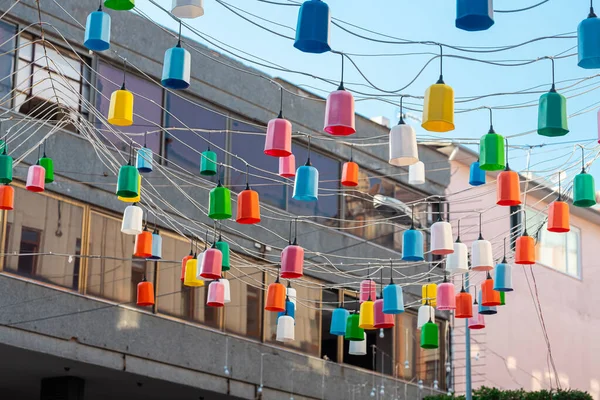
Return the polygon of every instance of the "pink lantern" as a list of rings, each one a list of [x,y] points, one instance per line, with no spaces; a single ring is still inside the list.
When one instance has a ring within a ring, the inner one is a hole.
[[[351,93],[343,89],[342,85],[338,90],[329,94],[326,104],[325,123],[324,131],[336,136],[346,136],[356,133],[355,122],[354,99]]]
[[[32,192],[40,192],[44,191],[46,173],[45,168],[39,165],[31,165],[28,170],[27,178],[26,183],[26,189]]]
[[[468,319],[468,327],[471,329],[481,329],[485,328],[485,324],[484,315],[480,314],[479,313],[479,307],[476,301],[473,306],[473,308],[472,317]]]
[[[279,175],[286,178],[294,178],[296,174],[296,169],[295,156],[292,154],[287,157],[279,157]]]
[[[394,322],[394,314],[385,314],[383,311],[384,299],[377,299],[374,304],[374,327],[377,329],[386,329],[394,327],[395,323]]]
[[[439,310],[456,310],[456,301],[454,285],[446,280],[446,276],[444,276],[444,282],[437,286],[437,292],[437,299],[436,297],[437,307],[435,307]]]
[[[214,307],[223,307],[225,302],[225,289],[224,284],[217,280],[210,283],[208,289],[207,302],[207,306]]]
[[[280,117],[268,121],[264,152],[267,155],[277,157],[286,157],[292,154],[291,147],[292,149],[292,124],[287,120]]]
[[[304,249],[300,246],[294,244],[292,245],[288,245],[283,251],[281,255],[281,277],[287,279],[295,279],[299,278],[303,276]]]
[[[206,279],[218,279],[221,277],[222,265],[222,252],[215,247],[213,247],[208,249],[202,253],[201,271],[200,276]]]
[[[376,298],[376,283],[372,280],[363,280],[360,284],[360,293],[359,297],[360,303],[362,303],[369,300],[374,301]]]

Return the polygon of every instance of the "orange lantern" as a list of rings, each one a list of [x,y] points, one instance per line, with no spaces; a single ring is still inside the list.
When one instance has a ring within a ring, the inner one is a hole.
[[[185,256],[182,260],[181,269],[181,273],[180,280],[183,282],[185,279],[185,271],[186,265],[188,261],[194,258],[194,254],[193,253],[191,249],[189,255]]]
[[[242,224],[255,224],[261,222],[260,212],[259,193],[250,189],[248,178],[248,167],[247,165],[246,182],[246,189],[238,194],[237,205],[237,211],[236,222]]]
[[[134,257],[142,258],[146,259],[152,256],[152,233],[147,230],[147,227],[144,227],[144,231],[136,236],[134,248]]]
[[[152,283],[147,281],[145,277],[144,277],[142,282],[139,283],[137,287],[137,306],[152,306],[155,304],[154,293],[154,288]]]
[[[456,303],[455,318],[472,318],[473,315],[472,298],[471,294],[465,291],[464,284],[461,291],[456,297]]]
[[[500,292],[494,290],[494,282],[490,275],[488,270],[486,279],[481,285],[481,296],[482,294],[481,304],[486,307],[492,307],[501,305]]]
[[[510,170],[507,163],[506,169],[499,174],[497,178],[497,204],[501,206],[515,206],[521,204],[520,187],[519,177],[517,172]]]
[[[0,185],[0,210],[14,210],[14,188],[10,186],[6,185]]]
[[[343,168],[342,172],[341,183],[343,186],[354,187],[358,186],[358,181],[359,165],[352,161],[350,161],[343,164]]]
[[[286,289],[284,285],[279,282],[279,276],[275,283],[270,284],[268,288],[267,295],[267,299],[266,303],[265,310],[273,312],[285,312],[286,308],[285,306],[286,300]]]
[[[535,264],[535,245],[533,237],[528,236],[526,229],[524,235],[516,239],[515,250],[515,263],[522,265],[530,265]]]
[[[558,200],[550,204],[548,214],[548,219],[547,230],[551,232],[561,233],[570,232],[570,227],[569,208],[568,203]]]

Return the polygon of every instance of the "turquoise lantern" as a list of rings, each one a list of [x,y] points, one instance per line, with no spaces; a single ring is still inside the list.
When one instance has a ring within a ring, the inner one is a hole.
[[[457,0],[456,5],[456,17],[455,24],[457,28],[467,31],[481,31],[489,29],[494,23],[494,19],[493,0]]]
[[[162,85],[169,89],[178,90],[182,90],[186,89],[190,86],[191,74],[191,56],[189,52],[181,47],[181,29],[182,25],[180,21],[179,35],[179,39],[176,46],[165,51],[162,76],[161,81]]]
[[[145,132],[144,137],[144,147],[139,149],[136,156],[136,167],[140,173],[148,173],[152,172],[153,168],[153,153],[151,149],[147,147],[146,134]]]
[[[330,334],[337,336],[345,336],[346,332],[347,323],[349,315],[349,311],[344,308],[342,303],[339,307],[333,310],[330,328]]]
[[[573,186],[573,205],[579,207],[591,207],[596,204],[595,191],[595,185],[593,176],[585,171],[585,155],[583,146],[579,145],[582,151],[582,169],[581,173],[575,176]]]
[[[230,248],[229,243],[225,242],[222,238],[221,231],[220,231],[218,240],[216,241],[215,246],[217,249],[221,251],[222,255],[222,271],[229,271],[230,269]]]
[[[566,99],[565,97],[557,92],[555,88],[554,69],[554,59],[550,58],[552,62],[552,86],[549,92],[542,95],[539,100],[538,121],[538,134],[544,136],[552,137],[563,136],[569,132],[567,120]]]
[[[405,311],[404,306],[403,291],[401,286],[395,284],[393,280],[393,263],[390,258],[390,284],[383,289],[383,314],[400,314]]]
[[[2,154],[0,154],[0,183],[4,184],[8,184],[12,182],[13,178],[13,161],[12,157],[7,154],[7,146],[5,142]]]
[[[206,176],[213,176],[217,174],[217,154],[211,150],[209,145],[207,150],[201,153],[200,168],[200,174]]]
[[[482,303],[482,293],[481,289],[478,293],[478,298],[479,302],[478,309],[479,314],[486,315],[493,315],[497,314],[497,307],[495,306],[483,306]]]
[[[504,255],[503,259],[501,263],[497,264],[494,270],[494,283],[493,290],[501,292],[506,292],[513,291],[512,276],[512,266],[507,263],[506,256],[506,238],[504,238]]]
[[[469,184],[472,186],[477,186],[484,185],[486,182],[486,175],[485,171],[480,168],[480,164],[478,159],[478,161],[472,163],[470,167],[470,171]]]
[[[308,149],[308,156],[306,164],[303,166],[299,167],[296,173],[295,182],[293,192],[293,199],[301,201],[305,201],[309,202],[318,200],[318,191],[319,173],[317,169],[311,165],[310,158],[310,138],[309,136]]]
[[[292,317],[294,320],[294,326],[295,324],[295,304],[288,298],[290,297],[286,297],[286,301],[285,304],[286,310],[281,312],[278,312],[278,318],[285,315]]]
[[[324,2],[320,0],[308,0],[303,3],[299,10],[294,47],[306,53],[323,53],[331,50],[329,42],[330,20],[330,13],[328,5]]]
[[[111,24],[111,18],[109,14],[102,11],[102,6],[100,6],[97,11],[90,13],[87,18],[85,31],[84,46],[90,50],[95,51],[104,51],[110,48]]]
[[[578,27],[578,66],[585,69],[596,69],[600,68],[600,21],[594,12],[593,3],[591,3],[590,11],[587,19],[583,20]]]
[[[414,222],[414,205],[412,208],[412,217],[411,226],[409,230],[404,231],[402,238],[402,260],[407,261],[424,261],[424,244],[423,233],[420,231],[415,229]]]

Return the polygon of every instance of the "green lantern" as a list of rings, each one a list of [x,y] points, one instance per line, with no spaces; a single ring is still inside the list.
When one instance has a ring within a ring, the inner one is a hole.
[[[13,179],[13,161],[12,157],[6,154],[6,148],[5,146],[3,154],[0,154],[0,183],[5,184],[11,183]]]
[[[421,348],[426,349],[437,349],[439,346],[439,333],[438,326],[430,320],[421,327]]]
[[[567,122],[566,99],[563,95],[557,93],[553,85],[551,91],[540,96],[538,116],[538,134],[543,136],[554,137],[566,135],[569,131]]]
[[[4,151],[6,146],[6,142],[5,141],[0,139],[0,153],[4,153]]]
[[[231,191],[227,188],[222,186],[221,182],[219,181],[217,186],[210,191],[209,198],[209,212],[208,214],[209,218],[216,220],[222,220],[232,218]]]
[[[505,296],[506,298],[506,292],[504,291],[500,291],[500,306],[502,306],[506,305]]]
[[[219,238],[215,245],[216,248],[221,251],[222,255],[222,271],[229,271],[230,269],[230,247],[228,243],[223,241],[221,235],[219,235]]]
[[[480,169],[487,171],[499,171],[504,170],[506,165],[505,154],[504,138],[500,135],[494,132],[492,127],[489,132],[480,139]]]
[[[349,341],[360,341],[365,340],[364,333],[364,329],[359,327],[359,320],[360,316],[356,313],[352,313],[347,319],[347,322],[345,335],[345,339]]]
[[[582,165],[582,172],[576,176],[573,183],[573,205],[579,207],[591,207],[596,204],[595,191],[595,185],[593,176],[585,172],[585,151],[583,146],[579,145],[582,152],[582,157],[581,161]]]
[[[135,166],[129,164],[121,167],[119,172],[116,192],[117,196],[124,198],[133,198],[138,197],[139,172]]]
[[[135,0],[105,0],[104,2],[104,6],[110,9],[121,11],[125,11],[133,9],[135,6]]]
[[[50,183],[54,182],[54,174],[53,159],[49,158],[44,154],[42,158],[39,159],[38,164],[45,168],[46,173],[45,178],[45,183]]]
[[[200,172],[201,175],[209,176],[213,176],[217,174],[217,154],[209,149],[201,153]]]

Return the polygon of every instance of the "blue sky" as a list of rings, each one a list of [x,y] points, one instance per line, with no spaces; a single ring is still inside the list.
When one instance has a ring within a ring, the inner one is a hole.
[[[533,38],[575,32],[580,21],[588,16],[589,4],[586,0],[552,1],[527,12],[495,15],[495,25],[485,32],[465,32],[454,27],[455,2],[450,0],[362,0],[327,0],[333,17],[385,34],[414,41],[432,41],[461,46],[503,46],[524,42]],[[187,21],[197,29],[237,48],[285,67],[336,80],[340,77],[340,55],[328,53],[317,55],[303,53],[295,49],[292,41],[275,35],[245,21],[214,0],[205,0],[206,13],[203,17]],[[469,61],[445,58],[444,80],[454,88],[456,98],[503,92],[513,92],[543,85],[539,90],[549,90],[551,82],[551,61],[543,60],[527,66],[502,67]],[[363,72],[376,86],[388,90],[396,90],[408,84],[431,57],[431,55],[410,56],[353,57]],[[494,125],[497,132],[508,136],[537,129],[537,101],[539,94],[492,97],[456,105],[457,109],[534,102],[533,107],[494,111]],[[486,54],[468,53],[445,49],[446,53],[488,60],[528,60],[561,53],[576,53],[576,38],[545,40],[507,51]],[[369,54],[427,52],[439,52],[435,46],[379,44],[357,38],[332,25],[331,44],[334,49],[346,53]],[[563,138],[545,138],[534,133],[512,140],[511,144],[536,145],[570,141],[589,142],[597,137],[597,117],[594,111],[571,119],[569,123],[570,133]],[[229,4],[285,26],[295,28],[298,8],[268,4],[253,0],[224,0]],[[486,133],[489,126],[487,111],[480,110],[456,115],[456,130],[438,136],[450,138],[477,138]],[[532,164],[545,162],[532,170],[557,168],[573,151],[573,143],[533,149]],[[308,77],[272,70],[242,61],[272,76],[284,78],[299,85],[309,85],[323,90],[309,89],[325,96],[336,87]],[[556,61],[556,81],[594,76],[600,71],[579,69],[576,56]],[[357,102],[357,112],[368,117],[384,115],[394,121],[399,107],[374,100]],[[422,96],[426,88],[438,79],[439,69],[437,60],[430,64],[416,81],[402,93]],[[137,0],[136,5],[156,21],[174,30],[178,25],[167,15],[145,0]],[[592,91],[568,100],[567,112],[571,114],[594,104],[598,99],[598,92]],[[495,0],[494,8],[503,10],[519,8],[539,2],[537,0]],[[347,63],[345,82],[366,83],[356,70]],[[515,150],[511,167],[521,170],[525,168],[525,151]],[[571,93],[564,93],[567,97],[595,88],[598,78],[586,81]],[[294,36],[293,30],[257,20],[261,24],[288,36]],[[206,45],[211,46],[189,32],[184,34]],[[158,0],[165,8],[169,8],[171,0]],[[357,87],[361,91],[376,92],[375,88]],[[600,166],[594,164],[591,172],[600,172]],[[418,135],[429,134],[418,127]],[[560,88],[572,83],[557,84]]]

